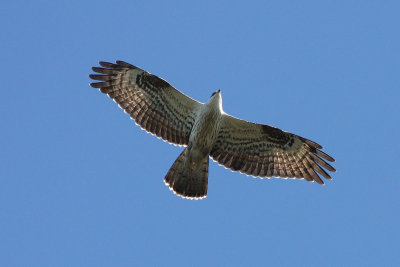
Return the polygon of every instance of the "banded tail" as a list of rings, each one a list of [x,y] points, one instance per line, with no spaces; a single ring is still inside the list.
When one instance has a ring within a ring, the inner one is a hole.
[[[201,163],[202,165],[195,173],[191,173],[190,168],[186,167],[185,163],[188,152],[188,148],[186,148],[180,155],[176,160],[168,172],[164,180],[165,184],[176,194],[184,198],[193,199],[199,199],[207,197],[208,177],[209,157],[206,157],[204,161]]]

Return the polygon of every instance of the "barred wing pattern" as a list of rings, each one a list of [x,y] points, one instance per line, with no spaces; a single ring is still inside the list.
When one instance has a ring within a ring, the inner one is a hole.
[[[308,181],[315,181],[320,184],[324,184],[317,172],[327,179],[332,179],[329,175],[321,166],[330,171],[335,172],[336,170],[329,164],[325,160],[333,162],[335,159],[319,150],[323,147],[312,141],[267,125],[263,125],[249,122],[235,118],[229,115],[224,114],[221,121],[219,133],[216,141],[210,155],[217,162],[232,170],[258,177],[304,178]]]
[[[173,87],[167,82],[160,78],[130,64],[122,61],[116,61],[116,64],[105,62],[98,62],[102,67],[92,67],[93,70],[101,75],[95,74],[88,75],[91,79],[102,81],[102,82],[91,83],[91,86],[98,89],[110,97],[144,129],[149,132],[173,144],[180,145],[187,145],[188,143],[190,132],[194,123],[197,111],[203,104],[185,95]]]

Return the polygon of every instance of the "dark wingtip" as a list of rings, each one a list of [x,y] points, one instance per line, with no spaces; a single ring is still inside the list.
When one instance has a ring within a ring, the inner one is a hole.
[[[118,65],[124,67],[124,68],[135,69],[141,69],[136,66],[126,62],[124,61],[118,60],[116,61]]]
[[[319,179],[315,179],[316,182],[321,185],[325,185],[324,181],[319,177]]]
[[[315,153],[319,156],[331,162],[335,162],[335,159],[330,156],[327,154],[319,150],[316,150]]]
[[[315,142],[305,138],[302,138],[304,142],[310,146],[318,149],[322,149],[323,147],[319,144]]]
[[[94,88],[101,88],[104,83],[102,82],[97,82],[95,83],[90,83],[90,86]]]
[[[112,68],[110,69],[114,68],[116,68],[119,66],[113,63],[101,61],[99,61],[99,65],[101,65],[103,67],[108,68]]]

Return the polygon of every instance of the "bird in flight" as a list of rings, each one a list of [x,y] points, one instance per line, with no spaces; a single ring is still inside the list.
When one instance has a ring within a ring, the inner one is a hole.
[[[115,63],[99,62],[102,67],[92,67],[93,71],[99,73],[88,75],[92,79],[101,81],[89,84],[113,99],[139,126],[148,132],[173,144],[186,147],[170,168],[164,179],[165,184],[176,194],[184,198],[195,199],[207,197],[209,157],[220,164],[232,170],[256,177],[298,178],[324,185],[320,175],[327,179],[333,179],[324,169],[333,172],[337,171],[327,161],[333,162],[334,158],[321,151],[322,146],[307,139],[271,126],[249,122],[236,118],[225,113],[222,108],[222,99],[220,89],[213,93],[207,103],[201,103],[187,96],[176,89],[164,80],[128,63],[121,61]]]

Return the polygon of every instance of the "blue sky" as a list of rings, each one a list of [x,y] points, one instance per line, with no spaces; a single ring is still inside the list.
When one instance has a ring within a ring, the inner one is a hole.
[[[0,261],[2,266],[154,266],[158,265],[261,266],[378,266],[399,264],[399,175],[396,170],[399,163],[400,67],[399,2],[394,1],[217,1],[73,1],[9,1],[2,4],[1,17],[0,53],[2,80],[0,150]],[[257,179],[229,171],[211,161],[208,198],[201,201],[184,200],[173,195],[163,183],[163,178],[182,149],[163,142],[141,130],[109,99],[88,85],[90,69],[101,61],[114,61],[118,59],[127,61],[163,78],[188,95],[204,103],[216,88],[222,91],[224,110],[231,115],[252,121],[272,125],[315,141],[324,146],[324,151],[336,158],[334,179],[322,186],[301,180]]]

